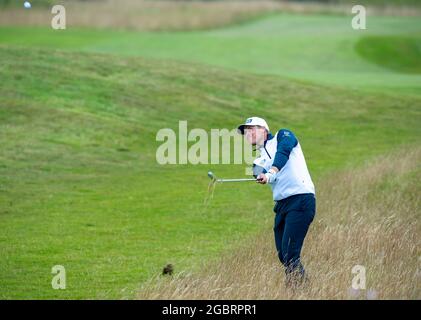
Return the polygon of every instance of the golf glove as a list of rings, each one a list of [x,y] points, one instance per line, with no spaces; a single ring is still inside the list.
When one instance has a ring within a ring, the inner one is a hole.
[[[271,170],[268,171],[270,172],[265,173],[265,175],[267,179],[267,183],[269,184],[273,184],[275,182],[276,178],[276,172],[275,172]]]

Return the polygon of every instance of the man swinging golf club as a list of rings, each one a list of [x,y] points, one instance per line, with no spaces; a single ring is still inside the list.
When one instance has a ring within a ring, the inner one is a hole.
[[[300,144],[292,132],[286,129],[281,129],[273,137],[265,120],[258,117],[251,117],[238,127],[239,133],[243,134],[248,142],[260,151],[260,156],[253,163],[253,174],[259,184],[267,184],[271,186],[275,203],[274,210],[275,214],[274,229],[275,242],[279,259],[285,267],[286,279],[286,285],[293,288],[307,280],[304,268],[300,260],[300,253],[309,227],[314,218],[316,205],[314,184],[311,179]]]

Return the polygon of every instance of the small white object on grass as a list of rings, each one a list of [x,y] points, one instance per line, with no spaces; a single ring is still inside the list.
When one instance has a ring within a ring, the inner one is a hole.
[[[29,1],[25,1],[24,3],[24,7],[27,9],[31,8],[31,3]]]

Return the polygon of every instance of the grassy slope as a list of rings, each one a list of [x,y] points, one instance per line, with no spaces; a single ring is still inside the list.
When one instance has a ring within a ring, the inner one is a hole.
[[[177,128],[178,120],[188,120],[190,128],[232,128],[250,114],[259,114],[269,119],[271,127],[287,127],[295,131],[301,139],[312,174],[318,180],[324,173],[347,166],[352,166],[404,143],[419,143],[420,99],[415,96],[396,98],[380,94],[370,95],[280,79],[273,76],[257,76],[210,67],[159,60],[51,51],[55,48],[194,61],[264,74],[283,75],[330,84],[339,84],[397,94],[420,93],[419,75],[410,75],[389,67],[388,60],[380,66],[365,59],[354,50],[355,45],[365,41],[365,50],[372,42],[349,29],[349,18],[313,16],[286,15],[262,20],[251,24],[208,32],[146,34],[81,30],[52,31],[48,29],[0,28],[0,57],[0,125],[2,149],[0,156],[0,212],[1,242],[0,283],[2,297],[99,298],[132,297],[140,282],[159,272],[164,263],[173,262],[179,271],[208,259],[240,237],[258,230],[271,215],[270,195],[266,188],[246,184],[236,188],[236,202],[232,201],[232,186],[218,186],[213,202],[206,208],[202,205],[207,186],[206,171],[211,169],[226,177],[244,175],[244,166],[184,166],[158,167],[155,163],[155,131],[165,127]],[[365,35],[419,38],[420,22],[410,18],[373,18]],[[68,289],[62,292],[52,291],[50,269],[55,264],[64,264],[68,273]],[[374,51],[377,58],[384,44],[380,41]],[[46,50],[31,49],[40,46]]]
[[[356,44],[356,51],[370,61],[377,64],[399,72],[413,74],[421,74],[421,38],[399,37],[387,36],[389,37],[373,36],[371,37],[364,37]]]
[[[357,31],[351,29],[351,16],[338,16],[281,14],[242,25],[212,31],[145,33],[69,29],[63,32],[42,28],[27,29],[14,27],[0,28],[0,43],[11,44],[103,52],[187,61],[191,61],[232,68],[254,73],[280,75],[296,79],[346,87],[400,94],[405,93],[421,95],[421,75],[398,72],[382,64],[374,63],[372,58],[354,49],[363,41],[366,49],[378,52],[376,58],[382,59],[383,47],[387,45],[391,35],[397,39],[410,37],[418,41],[421,37],[421,23],[419,17],[385,17],[367,16],[367,30]],[[407,52],[392,52],[396,60],[405,60]],[[368,37],[374,36],[381,40],[373,42]],[[389,59],[390,50],[384,53]]]
[[[189,274],[179,274],[173,278],[157,277],[147,281],[139,292],[139,299],[322,299],[420,299],[421,293],[419,282],[420,230],[421,232],[420,217],[421,186],[419,182],[421,178],[421,148],[403,148],[366,162],[363,167],[354,168],[331,176],[318,183],[317,213],[304,244],[302,257],[311,284],[300,290],[288,290],[284,285],[285,277],[274,248],[272,230],[272,221],[262,228],[262,232],[213,263],[204,266],[200,271]],[[353,275],[351,271],[354,265],[363,265],[366,269],[366,290],[351,290]]]
[[[355,93],[288,81],[269,76],[256,76],[197,65],[147,59],[6,47],[0,49],[1,70],[0,103],[0,136],[2,148],[0,156],[0,248],[2,257],[0,264],[1,298],[109,298],[132,297],[140,282],[159,272],[165,263],[172,262],[180,272],[212,257],[241,237],[259,230],[272,216],[269,190],[264,186],[242,185],[235,188],[235,202],[232,197],[233,186],[218,186],[213,202],[207,207],[203,206],[208,180],[205,174],[209,168],[224,176],[239,176],[244,174],[244,166],[223,165],[176,166],[160,167],[155,164],[155,131],[165,127],[177,128],[179,118],[189,120],[189,128],[232,128],[250,114],[259,114],[267,119],[273,128],[286,127],[294,130],[301,140],[312,174],[317,180],[328,171],[360,163],[365,159],[400,145],[419,142],[421,134],[419,125],[421,100]],[[56,264],[65,265],[68,275],[68,289],[60,292],[51,289],[51,267]]]

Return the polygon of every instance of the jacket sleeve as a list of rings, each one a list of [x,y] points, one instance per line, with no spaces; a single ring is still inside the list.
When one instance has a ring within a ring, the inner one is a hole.
[[[261,166],[254,164],[253,165],[253,175],[256,179],[258,175],[262,173],[266,173],[266,170]]]
[[[288,160],[290,154],[292,150],[298,143],[298,141],[294,135],[291,131],[285,129],[281,129],[278,133],[277,138],[277,149],[274,160],[272,165],[280,170],[282,169]]]

